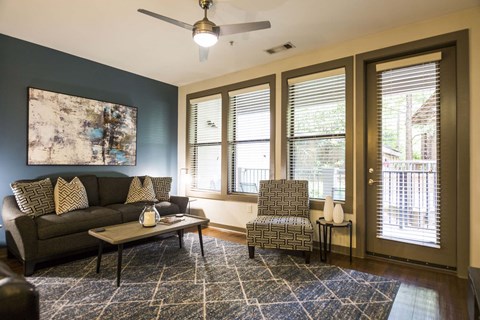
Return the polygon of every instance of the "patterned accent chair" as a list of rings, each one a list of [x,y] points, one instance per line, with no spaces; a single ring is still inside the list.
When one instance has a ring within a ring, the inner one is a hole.
[[[278,249],[297,250],[304,252],[306,264],[310,263],[310,255],[313,250],[313,227],[310,220],[308,188],[308,181],[300,180],[261,180],[260,185],[258,199],[258,213],[256,218],[246,224],[247,235],[247,242],[249,253],[249,257],[253,260],[255,247]]]

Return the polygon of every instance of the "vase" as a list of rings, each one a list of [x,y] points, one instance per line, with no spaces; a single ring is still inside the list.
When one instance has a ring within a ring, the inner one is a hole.
[[[333,211],[333,219],[334,223],[342,223],[344,220],[344,212],[341,204],[336,204]]]
[[[334,207],[333,198],[330,196],[326,196],[325,200],[323,214],[324,212],[324,217],[325,221],[330,222],[333,220],[333,215]]]
[[[139,217],[139,223],[144,227],[155,227],[159,220],[160,220],[160,216],[157,210],[156,209],[154,204],[147,204],[144,208],[142,212]]]

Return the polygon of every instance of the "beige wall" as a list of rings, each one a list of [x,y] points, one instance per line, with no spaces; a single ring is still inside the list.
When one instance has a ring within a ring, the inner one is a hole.
[[[280,176],[280,141],[281,79],[281,73],[288,70],[332,60],[365,52],[464,29],[470,29],[470,122],[470,177],[470,264],[480,268],[480,127],[477,123],[480,119],[480,6],[474,8],[434,19],[412,24],[353,40],[322,48],[318,50],[258,67],[197,83],[190,84],[179,88],[178,153],[178,168],[186,167],[185,158],[186,94],[271,74],[277,74],[276,117],[277,136],[276,157],[276,177]],[[227,202],[200,199],[192,204],[192,208],[200,208],[212,222],[243,228],[248,220],[255,216],[256,207],[245,203]],[[344,233],[334,237],[334,244],[347,245],[347,238]],[[315,210],[312,214],[312,221],[316,220],[322,213]],[[352,219],[355,224],[355,214],[347,214],[346,218]]]

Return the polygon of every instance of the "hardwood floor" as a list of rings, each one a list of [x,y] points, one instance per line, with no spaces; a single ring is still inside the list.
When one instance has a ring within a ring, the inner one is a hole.
[[[328,263],[342,267],[400,280],[402,284],[394,303],[389,319],[468,319],[467,304],[467,280],[446,273],[377,260],[353,258],[351,265],[348,256],[333,253],[328,256]],[[245,243],[245,234],[213,228],[206,228],[201,232],[206,235],[238,243]],[[313,253],[312,259],[319,259],[319,251]]]
[[[467,306],[467,280],[458,278],[450,274],[376,260],[354,258],[351,265],[348,256],[333,253],[328,256],[328,263],[351,269],[400,280],[402,284],[395,300],[389,319],[468,319]],[[245,244],[245,234],[209,227],[202,230],[203,235],[219,238],[225,240]],[[0,252],[0,261],[6,262],[12,270],[18,273],[22,274],[22,266],[17,260],[7,258],[6,249],[2,248]],[[313,254],[312,259],[319,259],[319,254],[316,250]]]

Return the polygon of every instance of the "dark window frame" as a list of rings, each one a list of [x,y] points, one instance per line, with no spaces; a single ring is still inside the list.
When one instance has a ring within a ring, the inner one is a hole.
[[[275,172],[275,115],[276,74],[265,76],[224,86],[193,93],[186,95],[186,138],[185,142],[186,148],[186,164],[190,164],[189,142],[190,128],[190,101],[196,99],[216,95],[220,95],[222,100],[222,132],[221,155],[222,159],[221,164],[221,192],[198,191],[187,189],[186,192],[187,196],[217,200],[222,200],[248,202],[257,202],[258,198],[258,194],[242,193],[228,193],[228,184],[229,178],[228,167],[230,158],[228,154],[228,123],[230,108],[230,99],[229,92],[267,84],[270,91],[270,179],[273,179]]]

